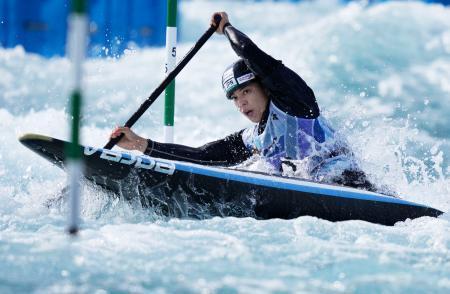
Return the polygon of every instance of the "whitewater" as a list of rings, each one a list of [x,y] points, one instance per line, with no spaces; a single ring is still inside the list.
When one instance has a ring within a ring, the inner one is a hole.
[[[371,180],[391,187],[406,200],[422,203],[444,211],[439,218],[426,217],[397,223],[393,228],[356,220],[334,223],[308,216],[290,220],[256,220],[252,218],[215,218],[200,220],[167,218],[89,186],[82,187],[82,229],[78,238],[70,238],[66,233],[67,208],[63,205],[47,208],[44,204],[66,185],[65,173],[22,146],[17,138],[25,133],[38,133],[62,139],[68,139],[69,118],[67,111],[71,74],[69,61],[61,56],[48,59],[26,52],[20,47],[9,49],[0,48],[0,126],[2,133],[0,144],[0,293],[66,293],[153,292],[218,293],[326,292],[448,293],[450,289],[450,61],[450,7],[419,2],[387,2],[371,5],[360,3],[343,4],[338,1],[289,2],[181,1],[180,6],[180,41],[177,51],[180,59],[207,28],[213,11],[227,11],[233,24],[250,36],[256,44],[300,74],[315,92],[322,113],[346,137]],[[124,123],[164,78],[165,48],[134,48],[130,47],[121,58],[88,59],[85,65],[82,143],[91,146],[104,146],[114,126]],[[220,78],[223,70],[237,58],[224,37],[215,34],[177,77],[176,92],[175,142],[196,147],[251,125],[223,95]],[[163,141],[163,101],[161,97],[135,125],[134,130],[143,136]]]

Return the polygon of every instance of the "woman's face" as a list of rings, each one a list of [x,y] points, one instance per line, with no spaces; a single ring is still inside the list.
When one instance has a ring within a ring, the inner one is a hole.
[[[253,82],[240,89],[237,89],[231,96],[231,97],[239,111],[251,121],[255,123],[259,123],[260,122],[267,107],[269,99],[267,95],[263,89],[258,82]]]

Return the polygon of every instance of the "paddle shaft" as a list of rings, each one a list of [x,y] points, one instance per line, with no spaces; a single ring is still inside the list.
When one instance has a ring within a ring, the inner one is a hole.
[[[146,100],[142,104],[139,108],[130,118],[123,126],[131,128],[136,122],[145,112],[153,103],[165,89],[174,79],[178,74],[206,42],[215,32],[221,20],[221,15],[215,15],[214,20],[215,23],[211,25],[209,29],[204,33],[196,43],[171,72],[167,76],[162,82]],[[123,133],[117,137],[109,140],[109,141],[104,147],[104,149],[111,149],[123,138]]]

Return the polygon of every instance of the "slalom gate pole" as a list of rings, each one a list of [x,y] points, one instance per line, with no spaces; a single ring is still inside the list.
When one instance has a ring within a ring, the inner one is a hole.
[[[176,64],[177,29],[176,21],[177,15],[177,0],[167,0],[167,16],[166,39],[166,52],[167,50],[165,70],[166,75],[171,72],[174,68]],[[166,143],[174,143],[174,122],[175,100],[175,80],[173,80],[167,87],[165,91],[164,121],[164,135]]]
[[[216,15],[214,19],[215,23],[211,25],[209,29],[204,33],[196,43],[171,72],[167,76],[162,82],[154,91],[143,103],[139,108],[125,124],[124,126],[131,128],[134,124],[153,103],[165,89],[170,83],[186,65],[192,58],[215,32],[221,20],[221,15]],[[120,141],[124,134],[122,134],[114,139],[110,139],[108,143],[104,147],[104,149],[111,149]]]
[[[79,226],[80,194],[80,182],[82,175],[83,164],[81,150],[79,147],[80,127],[80,118],[82,102],[82,66],[85,55],[85,51],[87,43],[87,32],[88,26],[86,12],[86,0],[72,0],[72,10],[68,20],[68,45],[67,50],[72,63],[73,77],[73,87],[70,99],[70,108],[72,121],[71,128],[71,141],[66,148],[67,164],[68,171],[69,199],[70,207],[68,229],[69,234],[74,235],[78,234]]]

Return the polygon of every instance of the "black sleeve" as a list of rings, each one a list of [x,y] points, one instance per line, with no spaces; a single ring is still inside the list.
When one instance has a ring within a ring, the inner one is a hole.
[[[154,157],[172,160],[191,162],[204,165],[219,166],[230,166],[238,164],[249,158],[252,154],[245,146],[242,139],[242,134],[243,130],[240,131],[226,137],[226,138],[209,143],[197,148],[175,144],[167,144],[149,140],[147,148],[144,153],[145,154]]]
[[[308,118],[315,118],[321,114],[313,91],[299,75],[282,64],[282,62],[275,59],[260,49],[244,34],[232,26],[228,24],[224,30],[225,34],[229,40],[232,47],[238,56],[244,59],[247,65],[259,78],[264,88],[269,91],[269,97],[277,107],[289,114],[294,116]]]

